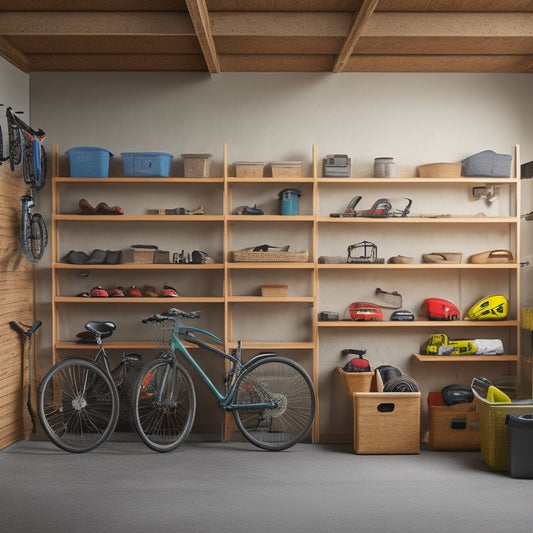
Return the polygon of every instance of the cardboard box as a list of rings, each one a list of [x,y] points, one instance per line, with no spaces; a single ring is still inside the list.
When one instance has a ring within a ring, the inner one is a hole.
[[[479,421],[475,402],[446,405],[443,400],[441,392],[430,392],[428,398],[428,405],[430,422],[429,439],[429,443],[432,449],[439,450],[480,450],[480,442]]]

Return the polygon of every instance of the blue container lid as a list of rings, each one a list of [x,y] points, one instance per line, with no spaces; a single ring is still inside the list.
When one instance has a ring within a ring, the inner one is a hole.
[[[103,151],[108,152],[110,157],[112,157],[113,153],[107,149],[101,147],[91,146],[80,146],[78,147],[74,147],[68,150],[67,151],[68,154],[70,151],[76,152],[77,151],[84,151],[88,152],[92,151],[96,152],[97,151]]]
[[[171,158],[173,158],[173,154],[166,152],[121,152],[121,156],[132,157],[138,156],[139,157],[150,157],[167,156]]]

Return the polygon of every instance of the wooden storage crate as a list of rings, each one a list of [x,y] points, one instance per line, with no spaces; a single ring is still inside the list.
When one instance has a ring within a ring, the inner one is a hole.
[[[480,442],[479,421],[475,403],[462,403],[454,405],[447,405],[443,403],[441,392],[429,392],[428,404],[430,424],[429,437],[429,443],[432,449],[437,450],[480,450]]]
[[[475,389],[473,389],[479,419],[481,451],[484,462],[493,469],[499,471],[505,471],[509,470],[509,451],[508,430],[505,424],[505,419],[507,414],[511,414],[517,416],[524,414],[533,414],[533,405],[524,405],[509,403],[490,403],[479,395]]]
[[[341,367],[337,367],[338,372],[343,380],[348,393],[351,397],[354,392],[370,392],[371,390],[372,381],[374,376],[374,372],[348,372],[344,371]]]
[[[261,295],[264,297],[283,297],[287,296],[288,289],[288,285],[273,285],[265,284],[261,286]]]
[[[357,392],[353,394],[354,418],[354,451],[359,454],[418,454],[420,450],[420,392],[398,393]]]

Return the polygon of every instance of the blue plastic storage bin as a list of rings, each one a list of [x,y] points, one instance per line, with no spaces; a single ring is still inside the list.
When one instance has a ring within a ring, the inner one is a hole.
[[[108,177],[109,169],[109,163],[110,159],[113,155],[110,151],[104,148],[89,146],[80,146],[67,150],[70,162],[70,177]]]
[[[147,177],[169,177],[170,165],[173,155],[165,152],[131,152],[129,153],[122,153],[124,175],[128,176]]]

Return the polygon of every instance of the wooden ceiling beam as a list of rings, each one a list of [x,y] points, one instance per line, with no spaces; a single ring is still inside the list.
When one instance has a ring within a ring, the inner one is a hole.
[[[205,0],[186,0],[186,4],[202,50],[208,69],[211,74],[220,72],[220,65],[211,29],[208,10]]]
[[[378,0],[364,0],[363,4],[357,14],[344,44],[335,62],[333,70],[334,73],[342,72],[354,49],[363,32],[365,26],[368,22],[378,4]]]
[[[22,53],[16,48],[12,45],[10,41],[4,37],[0,36],[0,56],[7,60],[10,63],[22,71],[28,73],[30,70],[30,63],[26,55]]]

